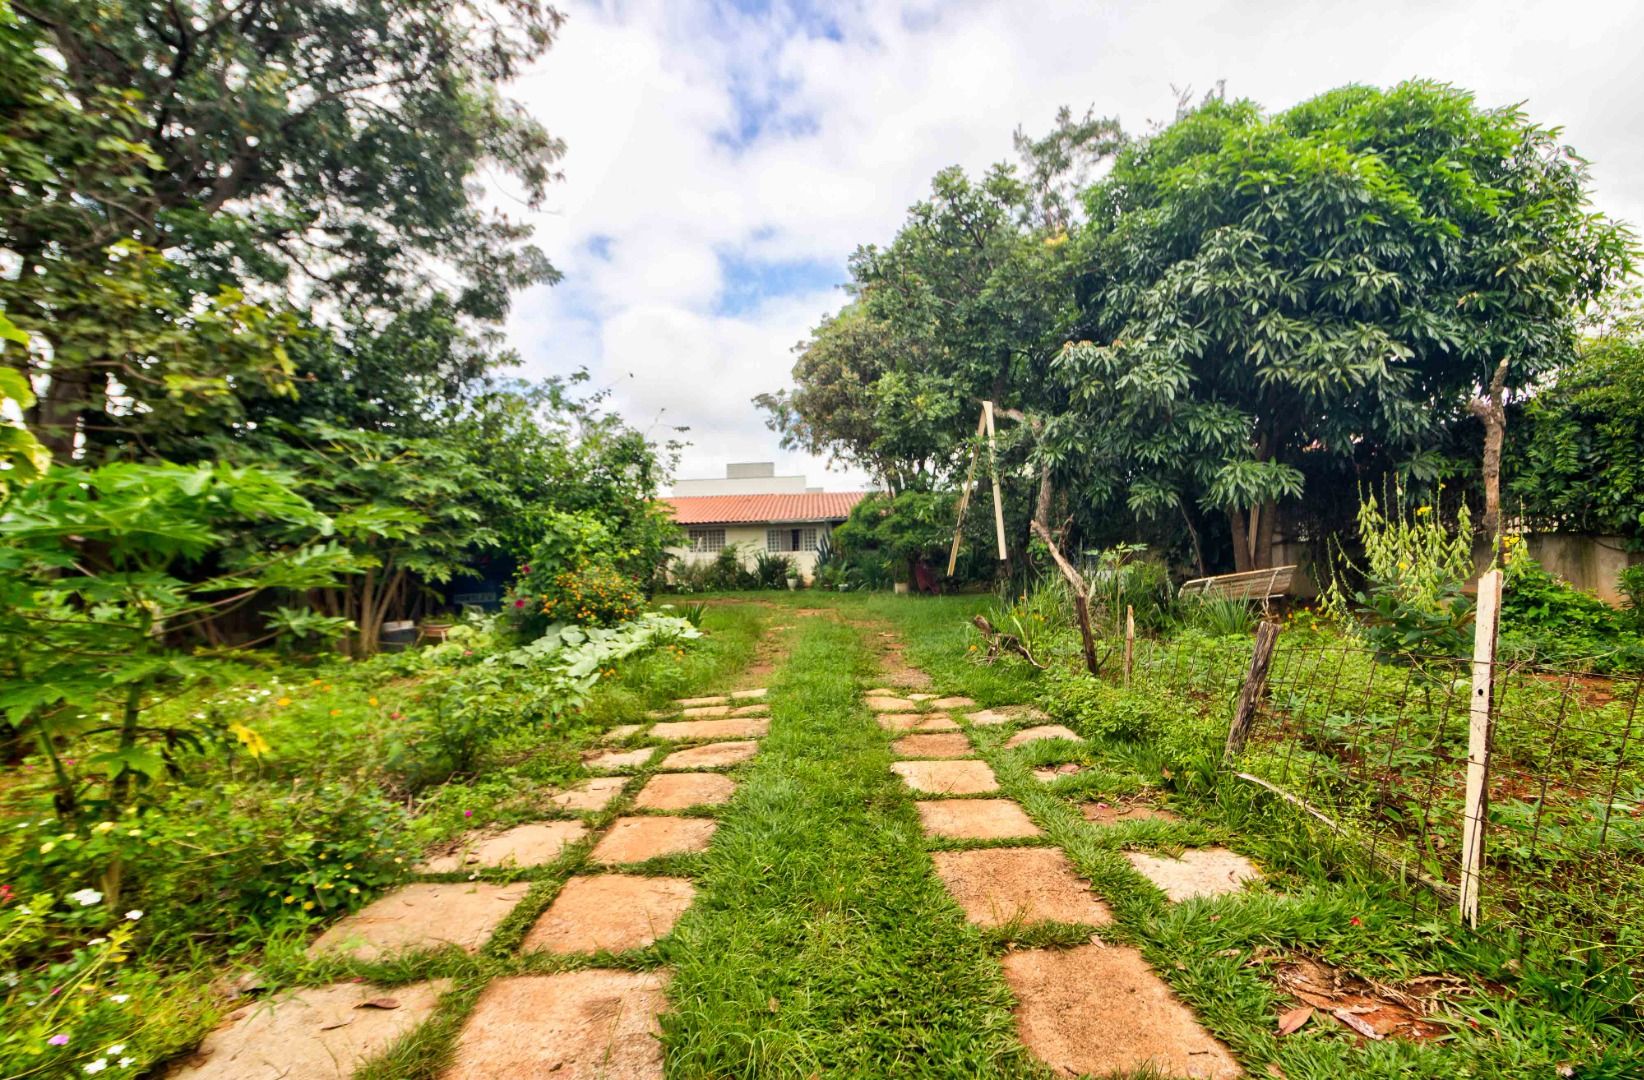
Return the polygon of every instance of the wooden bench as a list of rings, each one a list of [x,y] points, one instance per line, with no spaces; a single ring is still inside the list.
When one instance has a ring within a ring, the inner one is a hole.
[[[1197,596],[1203,599],[1231,599],[1260,602],[1264,608],[1273,600],[1289,594],[1297,566],[1293,564],[1264,569],[1205,577],[1184,582],[1178,591],[1180,597]]]

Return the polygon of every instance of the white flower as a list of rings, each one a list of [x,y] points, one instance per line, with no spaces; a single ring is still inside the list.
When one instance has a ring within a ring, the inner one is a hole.
[[[87,1063],[84,1067],[84,1071],[89,1074],[99,1073],[105,1070],[108,1066],[108,1061],[99,1059]]]
[[[115,1056],[121,1054],[125,1049],[125,1044],[114,1044],[107,1048],[105,1052],[107,1056]]]
[[[119,1059],[118,1064],[120,1068],[128,1068],[136,1062],[135,1058],[127,1056]]]
[[[97,890],[86,888],[70,894],[69,899],[76,901],[82,906],[92,906],[101,902],[103,898],[103,894]]]
[[[129,921],[139,921],[143,916],[144,912],[139,909],[133,909],[126,912],[124,918]]]
[[[113,994],[109,999],[121,1005],[129,1000],[129,995],[125,994]]]
[[[101,937],[90,939],[87,943],[88,946],[98,946],[106,943],[108,939]]]

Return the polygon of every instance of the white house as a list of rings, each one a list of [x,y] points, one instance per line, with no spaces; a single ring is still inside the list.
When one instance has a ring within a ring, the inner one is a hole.
[[[826,492],[806,488],[803,477],[776,477],[774,463],[739,463],[728,466],[726,478],[676,481],[673,496],[663,500],[687,534],[687,544],[670,552],[688,562],[710,562],[731,545],[736,545],[749,566],[757,552],[779,553],[791,558],[805,579],[813,574],[818,542],[847,517],[866,492]]]

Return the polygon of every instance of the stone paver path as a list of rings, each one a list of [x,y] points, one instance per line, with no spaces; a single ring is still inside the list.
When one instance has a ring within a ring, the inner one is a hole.
[[[451,983],[444,979],[386,988],[356,981],[278,993],[272,999],[241,1006],[207,1037],[193,1055],[166,1074],[174,1080],[343,1080],[353,1075],[355,1067],[379,1053],[427,1019]]]
[[[523,867],[536,866],[552,862],[569,846],[579,843],[587,837],[588,829],[582,822],[551,821],[522,824],[495,835],[475,834],[464,838],[453,852],[430,859],[419,868],[424,873],[449,873],[475,868],[493,868],[511,865]]]
[[[669,769],[700,768],[720,768],[738,764],[752,758],[757,751],[757,743],[752,741],[737,741],[712,743],[674,752],[662,760],[662,767]]]
[[[1185,850],[1180,858],[1170,858],[1134,851],[1126,853],[1126,858],[1136,870],[1155,884],[1174,902],[1240,891],[1246,881],[1259,879],[1260,871],[1247,859],[1225,848],[1212,847]]]
[[[652,877],[617,874],[601,874],[569,878],[558,896],[527,934],[521,949],[528,952],[541,950],[564,954],[587,953],[603,950],[615,952],[648,946],[667,934],[694,899],[696,889],[686,878]]]
[[[971,746],[966,736],[959,732],[952,733],[914,734],[897,739],[892,744],[892,752],[900,758],[959,758],[971,755]]]
[[[718,824],[711,819],[672,817],[624,817],[617,819],[591,852],[591,859],[603,863],[635,863],[670,855],[697,853],[705,850]]]
[[[604,810],[621,793],[628,779],[620,776],[590,777],[548,797],[550,804],[562,810],[571,811],[596,812]]]
[[[1012,735],[1005,745],[1007,749],[1013,749],[1031,742],[1051,740],[1060,740],[1079,743],[1085,742],[1077,733],[1062,725],[1052,724],[1033,727],[1021,730]]]
[[[997,791],[998,783],[991,768],[984,762],[973,760],[919,760],[895,762],[891,767],[913,791],[921,794],[952,795],[982,794]]]
[[[659,739],[676,740],[709,739],[736,739],[765,736],[769,729],[769,720],[765,719],[734,719],[663,722],[655,724],[651,730],[651,735]]]
[[[737,784],[729,778],[715,773],[660,773],[653,776],[638,794],[634,804],[637,808],[673,811],[688,809],[695,806],[718,805],[729,801],[734,794]]]
[[[309,955],[338,954],[361,960],[374,960],[405,951],[423,951],[453,946],[475,954],[528,891],[529,883],[496,884],[481,882],[415,883],[397,888],[357,912],[333,924],[309,947]]]
[[[879,726],[888,731],[903,732],[956,732],[960,730],[960,725],[949,716],[920,713],[893,713],[880,715],[877,719]]]
[[[1031,923],[1047,921],[1101,925],[1112,921],[1112,914],[1077,875],[1064,854],[1057,848],[1038,847],[1034,848],[988,848],[964,851],[935,852],[932,856],[939,877],[972,922],[989,928],[1017,921]]]
[[[666,974],[592,969],[541,976],[498,978],[486,987],[464,1027],[448,1077],[482,1080],[535,1080],[546,1076],[561,1080],[651,1080],[664,1076],[658,1016],[665,1008]]]
[[[926,833],[931,836],[956,839],[1007,839],[1036,837],[1041,835],[1041,831],[1013,800],[1006,799],[965,799],[944,801],[922,801],[915,804]]]

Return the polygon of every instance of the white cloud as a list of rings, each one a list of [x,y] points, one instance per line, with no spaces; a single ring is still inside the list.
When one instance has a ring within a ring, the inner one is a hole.
[[[569,147],[561,183],[536,221],[539,242],[567,275],[564,285],[522,296],[509,331],[532,374],[563,373],[585,364],[635,424],[678,423],[692,427],[682,475],[709,475],[730,458],[771,458],[822,481],[820,463],[779,452],[748,397],[787,384],[792,345],[841,298],[810,281],[751,306],[728,308],[721,257],[802,262],[838,268],[857,243],[886,240],[937,169],[954,163],[975,170],[1008,156],[1013,128],[1043,129],[1061,103],[1120,116],[1130,131],[1171,116],[1175,84],[1201,91],[1226,78],[1228,91],[1278,109],[1348,81],[1384,85],[1418,75],[1466,85],[1492,106],[1522,102],[1534,120],[1564,125],[1566,138],[1592,160],[1600,208],[1630,221],[1644,221],[1644,102],[1635,73],[1637,42],[1644,38],[1644,4],[1592,0],[1347,3],[1336,0],[1173,3],[860,3],[742,14],[711,0],[571,3],[562,39],[515,92]],[[738,130],[749,102],[763,126],[741,146],[722,137]],[[861,479],[833,476],[830,487]]]

